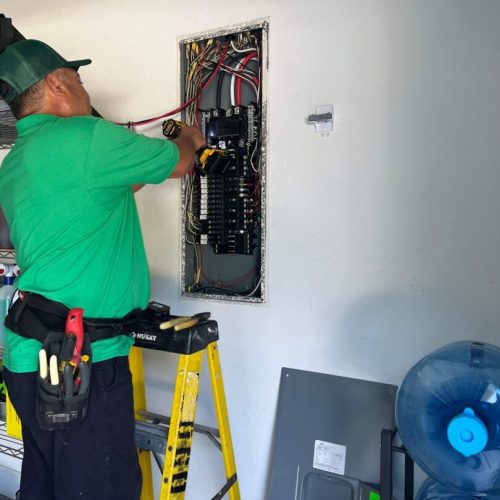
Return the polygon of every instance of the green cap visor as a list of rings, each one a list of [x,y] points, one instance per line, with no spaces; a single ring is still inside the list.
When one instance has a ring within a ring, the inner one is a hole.
[[[0,79],[8,83],[13,89],[4,97],[5,101],[10,104],[23,92],[41,80],[48,74],[60,68],[73,68],[77,71],[80,66],[91,64],[91,59],[85,59],[73,61],[67,61],[48,45],[38,40],[23,40],[10,45],[0,54]]]

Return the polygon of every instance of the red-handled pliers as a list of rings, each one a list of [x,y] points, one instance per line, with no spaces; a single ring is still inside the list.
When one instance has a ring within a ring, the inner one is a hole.
[[[84,312],[82,308],[72,308],[68,313],[65,328],[66,334],[75,336],[76,340],[75,347],[73,353],[72,360],[78,368],[80,363],[82,346],[83,346],[84,333],[83,322],[83,312]]]

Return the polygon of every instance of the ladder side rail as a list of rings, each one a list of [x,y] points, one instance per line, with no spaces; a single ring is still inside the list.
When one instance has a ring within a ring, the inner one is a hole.
[[[199,385],[199,377],[202,365],[203,351],[188,355],[179,355],[177,374],[174,391],[168,436],[160,494],[160,500],[184,500],[192,442]]]
[[[134,411],[137,418],[141,419],[140,410],[146,408],[146,400],[142,352],[141,348],[136,347],[132,347],[129,356],[129,366],[132,376],[132,380],[134,403]],[[141,500],[153,500],[154,494],[152,474],[151,457],[149,452],[139,450],[139,460],[142,476],[142,485]]]
[[[225,395],[219,354],[217,342],[212,342],[207,347],[208,363],[215,407],[218,424],[226,478],[229,481],[233,481],[233,477],[236,477],[229,491],[229,496],[230,500],[240,500],[240,495],[239,486],[237,478],[236,466],[230,429],[226,400]]]

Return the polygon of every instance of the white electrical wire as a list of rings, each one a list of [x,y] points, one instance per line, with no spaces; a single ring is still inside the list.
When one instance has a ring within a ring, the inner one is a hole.
[[[256,49],[253,48],[243,49],[237,49],[234,45],[233,41],[231,41],[231,46],[235,52],[241,53],[245,53],[250,52]]]
[[[254,157],[257,149],[258,143],[258,141],[256,141],[254,148],[250,157],[250,164],[252,168],[256,173],[260,172],[260,164],[259,165],[258,167],[255,167],[254,161]],[[258,162],[260,163],[260,161]]]
[[[256,95],[258,101],[259,93],[254,83],[244,78],[240,75],[236,75],[236,73],[242,73],[241,67],[243,62],[239,61],[237,65],[236,65],[234,69],[235,73],[232,74],[230,85],[230,89],[231,105],[235,107],[235,93],[236,77],[244,79],[251,84],[254,88]],[[255,51],[254,47],[252,50]],[[260,82],[259,85],[260,88]]]
[[[252,291],[245,294],[239,294],[241,295],[248,296],[252,296],[257,290],[261,284],[262,282],[262,276],[260,276],[259,280],[256,285]]]

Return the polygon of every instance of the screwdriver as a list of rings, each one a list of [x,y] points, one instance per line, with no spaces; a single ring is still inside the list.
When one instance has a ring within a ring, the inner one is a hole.
[[[68,364],[64,366],[63,374],[64,390],[65,397],[71,397],[73,394],[73,369],[71,365]]]
[[[83,356],[79,367],[80,372],[79,373],[79,377],[81,381],[78,394],[79,393],[80,395],[86,393],[88,389],[90,382],[90,368],[87,362],[83,360]]]
[[[210,318],[210,312],[201,312],[203,313],[198,313],[192,316],[188,321],[178,324],[173,327],[176,332],[193,327],[194,326],[200,322],[198,321],[206,320]]]
[[[162,330],[173,328],[176,332],[196,325],[199,321],[209,319],[211,313],[207,312],[199,313],[189,317],[179,317],[160,324],[159,327]]]
[[[76,334],[65,333],[62,341],[61,350],[59,356],[60,359],[59,370],[62,373],[70,360],[72,359],[77,340]]]
[[[51,385],[58,386],[59,384],[59,376],[58,365],[57,356],[53,354],[50,358],[49,366],[50,380]]]
[[[47,378],[48,374],[48,365],[47,354],[44,348],[39,351],[39,365],[40,377],[45,380]]]
[[[166,330],[191,319],[191,317],[178,317],[162,323],[158,327],[162,330]]]

